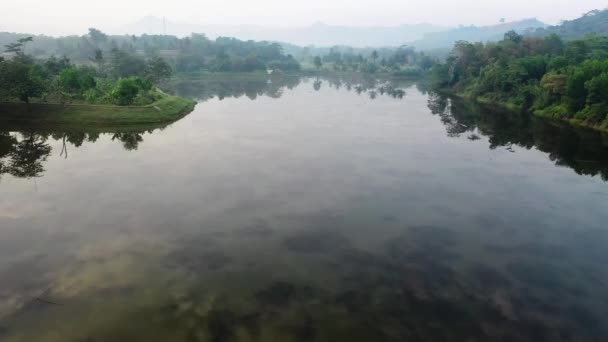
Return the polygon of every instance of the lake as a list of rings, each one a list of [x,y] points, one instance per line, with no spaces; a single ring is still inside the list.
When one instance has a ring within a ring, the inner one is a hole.
[[[314,78],[281,77],[180,82],[171,91],[200,101],[192,114],[170,125],[139,132],[65,131],[59,128],[0,126],[0,341],[551,341],[606,341],[608,330],[608,135],[493,109],[433,94],[425,86],[404,81],[350,77]]]

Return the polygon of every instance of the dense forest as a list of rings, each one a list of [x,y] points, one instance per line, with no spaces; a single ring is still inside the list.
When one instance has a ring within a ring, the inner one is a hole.
[[[391,73],[401,76],[422,76],[435,62],[435,58],[407,46],[392,48],[356,48],[344,46],[336,46],[327,48],[300,47],[270,42],[243,41],[233,38],[221,37],[211,41],[203,34],[194,33],[184,38],[166,35],[111,36],[91,27],[86,35],[79,37],[73,36],[57,38],[36,35],[23,50],[35,60],[55,59],[60,56],[80,65],[99,67],[101,62],[106,60],[125,59],[123,74],[130,76],[141,76],[147,60],[164,60],[178,74],[195,74],[201,72],[248,72],[272,70],[276,72],[293,72],[301,69],[348,72],[374,73],[379,72]],[[7,46],[20,39],[27,39],[27,35],[8,33],[0,33],[0,44]]]
[[[414,77],[420,77],[425,75],[436,62],[436,59],[422,52],[418,52],[414,48],[407,46],[403,46],[396,48],[368,49],[364,52],[350,48],[340,47],[336,47],[330,48],[326,54],[312,58],[312,62],[315,68],[334,71],[347,72],[378,73],[376,72],[391,73],[395,76]]]
[[[501,103],[513,108],[528,110],[540,115],[570,120],[587,126],[608,128],[608,36],[592,36],[579,40],[566,41],[554,34],[544,37],[525,37],[514,32],[508,32],[502,41],[494,43],[471,43],[462,41],[457,43],[446,63],[433,67],[433,78],[436,85],[468,97],[480,99],[493,103]]]
[[[223,37],[212,40],[201,34],[194,33],[184,38],[166,35],[118,36],[108,35],[92,27],[86,35],[56,38],[0,32],[0,43],[7,49],[0,57],[0,99],[29,102],[32,98],[46,102],[81,102],[98,104],[139,105],[152,103],[160,96],[155,86],[174,75],[194,75],[198,73],[237,72],[292,72],[304,69],[323,72],[388,73],[395,76],[422,77],[430,72],[437,85],[465,95],[532,111],[538,114],[574,120],[592,126],[606,126],[608,71],[608,37],[590,36],[576,40],[567,39],[594,32],[605,32],[608,10],[589,12],[581,18],[555,26],[520,33],[514,30],[506,33],[502,41],[482,43],[458,41],[446,61],[440,65],[437,57],[406,45],[394,48],[356,48],[341,46],[327,48],[299,47],[271,42],[244,41]],[[532,23],[523,21],[520,28]]]
[[[0,100],[10,101],[17,100],[28,103],[33,100],[40,102],[69,103],[76,102],[94,104],[137,105],[151,104],[163,95],[154,86],[171,76],[172,70],[165,60],[159,57],[144,59],[114,47],[106,56],[101,50],[96,50],[89,63],[76,65],[67,57],[58,58],[54,56],[44,59],[35,58],[25,52],[27,44],[35,40],[31,37],[25,37],[6,45],[6,55],[0,58]]]
[[[79,36],[72,36],[56,38],[44,36],[35,36],[33,41],[25,51],[38,59],[50,58],[52,56],[64,56],[79,64],[92,64],[99,58],[116,51],[130,55],[135,65],[140,66],[145,59],[162,58],[169,62],[176,72],[191,72],[200,71],[229,72],[233,71],[242,72],[271,69],[278,69],[286,71],[299,70],[300,64],[291,56],[284,54],[280,44],[267,42],[242,41],[237,39],[221,37],[211,41],[203,34],[193,34],[189,37],[181,38],[167,35],[117,36],[111,36],[91,27],[87,35]],[[0,45],[7,45],[19,39],[27,38],[27,35],[7,33],[0,33]]]
[[[546,36],[552,34],[556,34],[565,39],[581,39],[591,33],[602,35],[608,35],[608,10],[596,10],[586,13],[581,17],[576,19],[563,22],[559,25],[542,28],[527,32],[526,35],[533,36]]]
[[[439,49],[449,49],[458,41],[483,42],[500,40],[506,32],[513,31],[523,34],[532,30],[543,28],[547,25],[536,19],[527,19],[523,20],[510,22],[503,22],[488,26],[463,26],[446,31],[434,32],[425,34],[423,38],[415,41],[410,44],[420,50],[429,51],[435,51]]]

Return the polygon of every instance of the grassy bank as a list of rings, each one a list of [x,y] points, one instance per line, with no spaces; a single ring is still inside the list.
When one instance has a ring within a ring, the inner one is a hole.
[[[562,111],[555,107],[545,109],[541,110],[537,110],[533,112],[534,115],[540,117],[555,120],[565,121],[573,125],[588,128],[597,130],[608,133],[608,117],[601,123],[590,122],[576,117],[571,118],[564,115]]]
[[[569,117],[560,112],[553,112],[549,109],[541,110],[532,111],[532,115],[547,119],[566,122],[572,125],[600,131],[608,133],[608,118],[601,123],[592,123],[587,121]],[[478,96],[476,97],[469,93],[465,92],[453,92],[449,90],[443,89],[442,92],[454,96],[489,106],[497,106],[503,109],[513,112],[521,112],[525,109],[522,106],[512,102],[498,100],[487,96]]]
[[[0,121],[26,125],[58,125],[74,127],[82,126],[86,127],[97,126],[110,127],[133,126],[168,123],[175,121],[185,116],[193,110],[195,102],[181,97],[166,95],[159,100],[147,106],[123,106],[74,104],[66,105],[43,103],[33,103],[29,104],[9,102],[0,103]]]

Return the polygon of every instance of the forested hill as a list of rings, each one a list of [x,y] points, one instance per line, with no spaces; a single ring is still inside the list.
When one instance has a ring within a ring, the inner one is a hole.
[[[419,50],[426,50],[445,49],[450,48],[458,41],[480,42],[495,41],[501,40],[506,32],[511,31],[515,31],[519,33],[525,32],[531,29],[535,29],[547,26],[537,19],[527,19],[525,20],[503,23],[497,25],[485,26],[472,26],[462,27],[442,32],[430,33],[426,34],[423,38],[411,44]]]
[[[608,9],[604,10],[595,10],[587,13],[580,18],[573,20],[564,22],[560,25],[556,26],[552,26],[545,28],[540,28],[530,33],[531,36],[546,36],[552,34],[556,34],[565,39],[579,39],[591,34],[604,35],[608,35]]]
[[[525,37],[513,32],[508,32],[502,41],[493,43],[470,43],[462,41],[457,43],[445,64],[435,66],[433,72],[435,84],[465,96],[484,100],[491,103],[502,103],[514,109],[528,110],[542,116],[547,116],[566,120],[587,126],[608,130],[608,36],[590,36],[580,40],[564,40],[555,34],[544,37]]]
[[[326,24],[318,21],[308,26],[289,26],[281,27],[246,25],[220,25],[192,24],[170,21],[165,21],[161,18],[148,16],[134,23],[113,30],[114,33],[124,33],[140,35],[147,34],[159,34],[166,28],[166,33],[180,37],[188,36],[193,32],[204,33],[209,37],[213,39],[217,37],[235,37],[242,40],[271,41],[282,42],[302,46],[313,45],[319,47],[329,47],[337,45],[346,45],[354,47],[376,47],[399,46],[407,42],[422,38],[424,34],[434,32],[443,31],[450,28],[431,24],[406,24],[395,26],[343,26]]]

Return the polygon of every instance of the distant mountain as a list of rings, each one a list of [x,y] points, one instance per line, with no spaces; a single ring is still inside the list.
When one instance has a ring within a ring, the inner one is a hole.
[[[461,27],[454,29],[441,32],[426,33],[423,38],[415,41],[411,44],[419,50],[430,50],[451,48],[455,42],[462,40],[472,42],[477,42],[496,41],[501,40],[506,32],[513,30],[522,33],[539,28],[545,28],[547,25],[536,19],[527,19],[525,20],[503,23],[498,25],[477,27],[479,26],[473,26]]]
[[[552,34],[557,34],[561,36],[565,39],[580,39],[589,34],[608,35],[608,9],[604,10],[595,10],[587,13],[580,18],[568,21],[564,21],[562,24],[555,26],[550,26],[545,28],[541,28],[529,33],[530,35],[541,36]]]
[[[367,47],[398,46],[421,38],[428,33],[444,31],[449,28],[427,24],[420,24],[393,26],[358,27],[329,25],[319,22],[303,27],[268,27],[249,25],[235,26],[190,24],[167,21],[157,17],[146,17],[134,23],[107,32],[118,34],[160,34],[164,33],[181,37],[187,36],[193,33],[203,33],[212,39],[222,36],[233,37],[244,40],[262,40],[282,42],[303,46],[313,45],[320,46],[346,45],[356,47]]]

